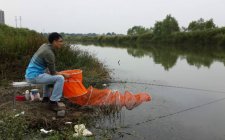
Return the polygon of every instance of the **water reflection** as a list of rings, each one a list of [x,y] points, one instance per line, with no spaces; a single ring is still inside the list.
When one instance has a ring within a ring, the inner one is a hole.
[[[102,47],[109,46],[119,48],[127,48],[127,53],[130,55],[134,57],[141,58],[145,56],[148,56],[153,59],[156,64],[160,64],[165,68],[163,69],[168,70],[174,66],[175,66],[178,58],[185,59],[189,65],[195,66],[198,68],[203,67],[201,66],[207,67],[209,68],[215,61],[222,62],[225,66],[225,49],[223,48],[211,47],[191,46],[169,46],[163,45],[165,46],[159,45],[148,45],[144,44],[140,45],[120,45],[116,44],[112,45],[106,44],[94,44]]]
[[[223,63],[224,65],[225,56],[225,52],[224,50],[216,49],[208,48],[210,49],[200,48],[202,47],[196,48],[187,48],[172,46],[167,47],[163,46],[156,46],[158,47],[151,46],[146,49],[143,49],[143,46],[141,46],[137,48],[128,48],[127,50],[128,54],[129,54],[135,57],[139,57],[147,56],[152,57],[155,63],[158,64],[162,64],[162,65],[166,71],[173,67],[176,63],[178,58],[186,59],[187,63],[190,65],[196,66],[196,67],[200,68],[201,66],[210,67],[210,66],[214,61],[218,61]]]

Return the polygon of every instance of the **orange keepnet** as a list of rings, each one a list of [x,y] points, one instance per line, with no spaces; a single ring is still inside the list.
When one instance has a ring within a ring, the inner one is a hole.
[[[64,97],[67,98],[77,97],[83,95],[87,93],[87,91],[83,84],[82,83],[82,70],[76,69],[74,70],[67,70],[60,72],[63,73],[68,74],[72,77],[65,79],[63,91]]]
[[[66,79],[64,83],[64,87],[63,91],[64,97],[68,99],[72,102],[83,106],[86,105],[97,106],[101,106],[105,105],[108,106],[117,106],[121,107],[125,106],[128,109],[132,109],[137,106],[141,104],[142,102],[146,102],[151,100],[151,96],[147,93],[141,93],[133,94],[128,91],[127,91],[123,94],[122,94],[118,91],[113,91],[109,89],[97,89],[90,86],[87,90],[82,83],[82,70],[77,69],[75,70],[70,70],[62,71],[61,73],[71,74],[71,78]]]

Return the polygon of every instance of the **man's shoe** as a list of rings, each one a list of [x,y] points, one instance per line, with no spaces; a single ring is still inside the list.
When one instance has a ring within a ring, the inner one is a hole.
[[[49,97],[43,97],[42,102],[43,103],[48,103],[50,101]]]
[[[50,101],[49,104],[50,109],[54,111],[61,111],[66,109],[65,104],[61,103],[62,102]]]

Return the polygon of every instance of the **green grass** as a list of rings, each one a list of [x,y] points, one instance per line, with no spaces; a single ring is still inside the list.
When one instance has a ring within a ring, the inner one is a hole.
[[[77,137],[73,137],[73,135],[75,132],[73,126],[67,126],[63,125],[60,129],[62,130],[53,130],[53,132],[48,134],[41,133],[40,130],[41,129],[33,129],[29,128],[29,125],[27,120],[27,116],[23,115],[16,117],[14,116],[19,112],[16,112],[12,110],[8,111],[5,110],[0,112],[0,139],[7,139],[11,140],[15,139],[19,140],[26,139],[33,139],[56,140],[60,140],[64,139],[69,140],[92,140],[95,138],[91,137],[82,137],[84,136]],[[28,122],[31,123],[33,122]]]
[[[0,68],[0,85],[6,85],[6,81],[15,81],[24,80],[25,70],[31,58],[40,45],[47,42],[47,38],[41,34],[31,30],[27,29],[21,29],[15,28],[0,24],[0,63],[1,63]],[[108,70],[93,56],[87,53],[77,49],[73,50],[70,47],[66,46],[56,52],[56,66],[58,71],[70,69],[82,69],[83,73],[84,79],[104,79],[109,77]],[[90,84],[89,80],[84,80],[86,85]]]
[[[24,75],[24,71],[32,55],[37,49],[39,45],[46,41],[46,38],[37,32],[26,29],[18,29],[4,25],[0,24],[0,55],[1,59],[0,60],[1,65],[0,66],[0,82],[1,84],[3,80],[6,80],[23,79]]]
[[[56,59],[60,61],[57,62],[57,70],[75,69],[81,69],[83,72],[83,77],[84,85],[87,87],[95,81],[104,81],[109,79],[109,70],[103,65],[105,64],[100,63],[96,57],[88,53],[89,52],[81,51],[81,50],[77,48],[73,48],[73,50],[69,47],[64,46],[61,50],[59,50],[56,56]],[[98,87],[101,85],[95,85]]]
[[[10,111],[1,111],[0,114],[0,138],[6,139],[4,138],[11,139],[21,139],[25,136],[28,131],[28,126],[26,122],[24,117],[15,117],[15,114],[17,113]]]

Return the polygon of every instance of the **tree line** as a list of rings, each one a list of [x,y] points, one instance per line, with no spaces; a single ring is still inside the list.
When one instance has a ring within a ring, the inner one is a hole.
[[[153,27],[147,28],[140,26],[134,26],[127,30],[127,35],[107,34],[103,35],[89,36],[67,36],[67,40],[71,41],[97,43],[95,42],[104,43],[116,43],[114,44],[121,43],[119,44],[139,43],[168,44],[183,44],[190,45],[194,44],[206,46],[210,45],[219,46],[225,46],[225,27],[217,27],[214,22],[213,19],[205,20],[201,18],[195,21],[189,23],[188,27],[180,27],[176,19],[170,15],[168,15],[161,21],[157,21]]]

